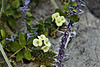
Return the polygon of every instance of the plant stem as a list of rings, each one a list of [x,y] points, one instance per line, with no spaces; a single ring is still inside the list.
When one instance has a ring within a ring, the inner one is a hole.
[[[70,22],[68,25],[68,26],[65,33],[64,34],[64,35],[61,40],[60,49],[59,50],[58,57],[56,65],[56,67],[62,67],[62,61],[64,53],[65,48],[66,50],[67,45],[70,40],[70,35],[71,37],[70,32],[71,34],[71,29],[73,26],[72,27],[73,22]]]
[[[55,9],[59,8],[54,0],[51,0],[51,2],[55,8]]]
[[[20,51],[24,48],[23,47],[21,48],[12,55],[9,57],[9,59],[15,55]]]
[[[7,56],[0,42],[0,49],[3,56],[5,60],[8,65],[8,67],[12,67],[11,63],[10,62],[7,57]]]
[[[57,29],[52,32],[51,31],[51,36],[57,32],[58,29],[59,31],[59,27],[57,27]]]
[[[1,12],[4,12],[5,0],[2,0],[2,3]]]
[[[6,61],[1,61],[0,64],[4,63]]]

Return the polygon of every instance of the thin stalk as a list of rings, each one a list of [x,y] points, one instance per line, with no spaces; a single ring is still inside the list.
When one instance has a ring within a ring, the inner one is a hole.
[[[2,3],[1,12],[4,12],[5,0],[2,0]]]
[[[23,47],[21,48],[12,55],[9,57],[9,59],[14,56],[20,51],[24,48]]]
[[[3,56],[5,60],[8,65],[8,67],[12,67],[11,63],[10,62],[7,57],[7,56],[0,42],[0,49]]]
[[[59,27],[57,27],[57,29],[52,32],[51,31],[51,35],[55,34],[57,31],[58,29],[59,31]]]
[[[51,2],[55,8],[55,9],[59,8],[54,0],[51,0]]]
[[[4,63],[6,61],[1,61],[0,64]]]

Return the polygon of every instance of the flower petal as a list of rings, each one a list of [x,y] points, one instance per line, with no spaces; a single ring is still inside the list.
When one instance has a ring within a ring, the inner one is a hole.
[[[37,43],[38,39],[35,39],[33,40],[33,44],[36,48],[38,45]]]
[[[63,16],[60,17],[62,23],[66,22],[65,17]]]
[[[49,49],[49,47],[47,46],[43,46],[41,49],[45,52],[47,52]]]
[[[45,40],[46,36],[45,35],[41,35],[37,37],[40,38],[38,39]]]
[[[37,47],[38,46],[42,46],[42,40],[40,39],[34,39],[33,41],[33,45]]]

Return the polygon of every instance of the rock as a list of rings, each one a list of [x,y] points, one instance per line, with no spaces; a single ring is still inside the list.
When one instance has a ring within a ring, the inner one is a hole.
[[[85,0],[87,6],[91,13],[97,17],[100,18],[100,0]]]

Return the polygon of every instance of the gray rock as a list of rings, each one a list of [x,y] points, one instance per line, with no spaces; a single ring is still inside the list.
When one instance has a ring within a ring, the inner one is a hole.
[[[97,17],[100,18],[100,0],[85,0],[87,6],[91,13]]]

